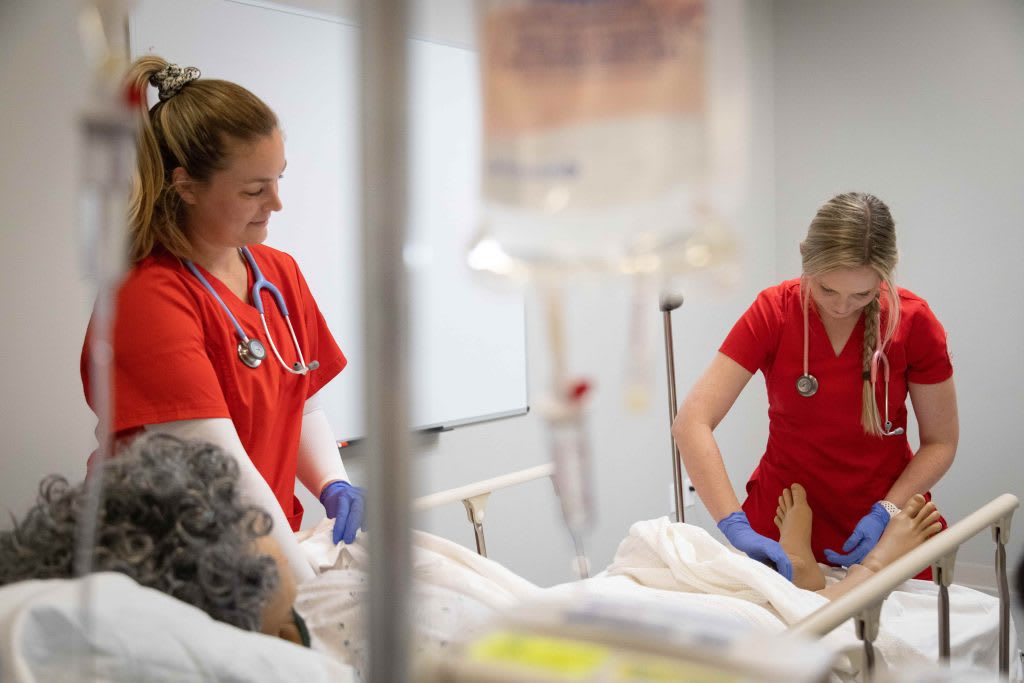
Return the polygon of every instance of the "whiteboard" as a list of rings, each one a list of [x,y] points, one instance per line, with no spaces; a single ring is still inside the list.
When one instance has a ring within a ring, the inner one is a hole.
[[[203,76],[236,81],[263,99],[277,113],[284,133],[288,165],[280,190],[284,209],[271,219],[268,244],[292,254],[298,262],[337,341],[349,360],[348,367],[321,392],[322,404],[339,439],[354,440],[366,435],[363,390],[365,374],[362,303],[359,89],[359,29],[338,19],[264,2],[251,4],[228,0],[141,0],[132,14],[129,29],[132,57],[152,52],[177,64],[200,67]],[[528,408],[526,361],[525,305],[522,292],[491,290],[474,281],[464,255],[476,226],[479,199],[480,111],[476,53],[468,50],[421,40],[410,40],[410,172],[408,237],[405,250],[410,296],[411,426],[418,429],[440,429],[525,413]]]

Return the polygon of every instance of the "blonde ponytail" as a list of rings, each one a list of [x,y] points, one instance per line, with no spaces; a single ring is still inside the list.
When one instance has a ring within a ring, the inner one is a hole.
[[[190,258],[192,249],[184,224],[181,198],[172,181],[174,168],[183,168],[194,181],[207,181],[214,172],[227,167],[233,142],[250,142],[272,133],[278,125],[277,117],[263,101],[241,86],[227,81],[197,78],[186,80],[169,93],[162,93],[163,99],[148,110],[145,95],[155,76],[172,66],[166,59],[153,55],[145,55],[129,66],[125,83],[139,93],[140,122],[137,140],[137,162],[128,206],[130,257],[133,265],[148,256],[158,245],[179,258]]]

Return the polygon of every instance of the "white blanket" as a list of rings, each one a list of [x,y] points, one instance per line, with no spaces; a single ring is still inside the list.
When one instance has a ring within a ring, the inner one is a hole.
[[[541,591],[538,587],[502,566],[448,540],[421,532],[413,531],[411,620],[414,625],[414,654],[443,652],[455,638],[472,635],[476,627],[498,612]],[[365,534],[360,533],[353,545],[333,545],[331,538],[332,520],[327,520],[310,533],[304,534],[300,544],[319,573],[318,577],[299,586],[295,607],[320,645],[330,654],[351,666],[361,675],[367,664],[368,585],[369,557]]]
[[[471,636],[485,619],[518,602],[569,593],[657,597],[692,611],[709,613],[778,633],[827,602],[815,593],[797,588],[769,568],[722,545],[698,526],[671,523],[664,518],[634,524],[610,566],[595,578],[542,590],[505,568],[455,543],[421,532],[414,532],[412,619],[417,652],[442,652],[453,639]],[[353,546],[332,546],[328,521],[301,542],[311,560],[322,572],[317,579],[300,586],[297,608],[330,653],[360,670],[364,667],[368,558],[363,534]],[[936,586],[924,581],[907,581],[885,601],[876,649],[876,665],[895,670],[936,661]],[[952,659],[960,665],[996,670],[998,619],[998,600],[973,590],[953,585],[950,590]],[[836,679],[847,680],[857,676],[863,664],[863,650],[849,622],[822,638],[823,645],[839,655],[834,672]],[[1020,680],[1019,657],[1012,658],[1011,680]]]
[[[642,586],[664,590],[727,597],[756,605],[786,625],[792,625],[825,604],[826,600],[815,593],[797,588],[770,568],[724,546],[698,526],[672,523],[666,518],[634,523],[604,575],[627,577]],[[879,634],[876,642],[876,665],[881,668],[899,669],[937,661],[937,587],[931,582],[910,580],[898,587],[883,603]],[[997,671],[999,611],[997,599],[980,592],[953,585],[950,589],[951,662],[959,666]],[[843,677],[855,675],[863,665],[863,650],[851,620],[825,636],[821,641],[835,652],[843,653],[835,672]],[[1021,679],[1019,657],[1011,657],[1012,680]],[[829,581],[836,581],[844,575],[841,571],[831,570]],[[764,616],[751,618],[752,623],[764,623]],[[1011,624],[1011,644],[1016,642]]]

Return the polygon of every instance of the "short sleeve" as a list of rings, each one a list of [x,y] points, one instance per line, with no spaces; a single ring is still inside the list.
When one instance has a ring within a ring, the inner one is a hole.
[[[771,363],[778,342],[783,316],[779,286],[762,291],[741,318],[737,321],[718,351],[735,361],[751,373],[766,369]]]
[[[120,432],[146,425],[188,419],[231,417],[206,345],[202,322],[195,303],[186,289],[168,278],[163,280],[128,281],[119,294],[114,327],[114,401],[113,432]],[[83,376],[87,400],[94,407],[88,379],[88,349],[91,344],[91,332],[83,352]]]
[[[922,301],[920,307],[915,310],[911,324],[907,344],[907,381],[919,384],[936,384],[952,377],[953,370],[947,344],[946,332],[927,304]]]
[[[305,311],[304,321],[306,325],[310,359],[320,362],[318,369],[310,373],[307,388],[306,399],[312,397],[342,371],[347,364],[347,360],[333,336],[324,318],[306,281],[294,260],[289,256],[296,273],[298,287]]]

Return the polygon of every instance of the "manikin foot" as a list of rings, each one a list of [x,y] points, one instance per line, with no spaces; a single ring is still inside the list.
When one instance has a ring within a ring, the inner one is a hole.
[[[775,519],[775,523],[780,532],[780,544],[792,563],[793,569],[793,583],[800,588],[815,591],[825,588],[825,577],[814,556],[811,545],[812,510],[807,502],[805,489],[799,484],[794,483],[790,488],[784,489],[780,497]]]
[[[941,530],[940,515],[935,505],[919,494],[915,494],[906,505],[902,511],[890,520],[877,544],[868,554],[862,562],[865,567],[876,572],[898,559],[923,543]]]

